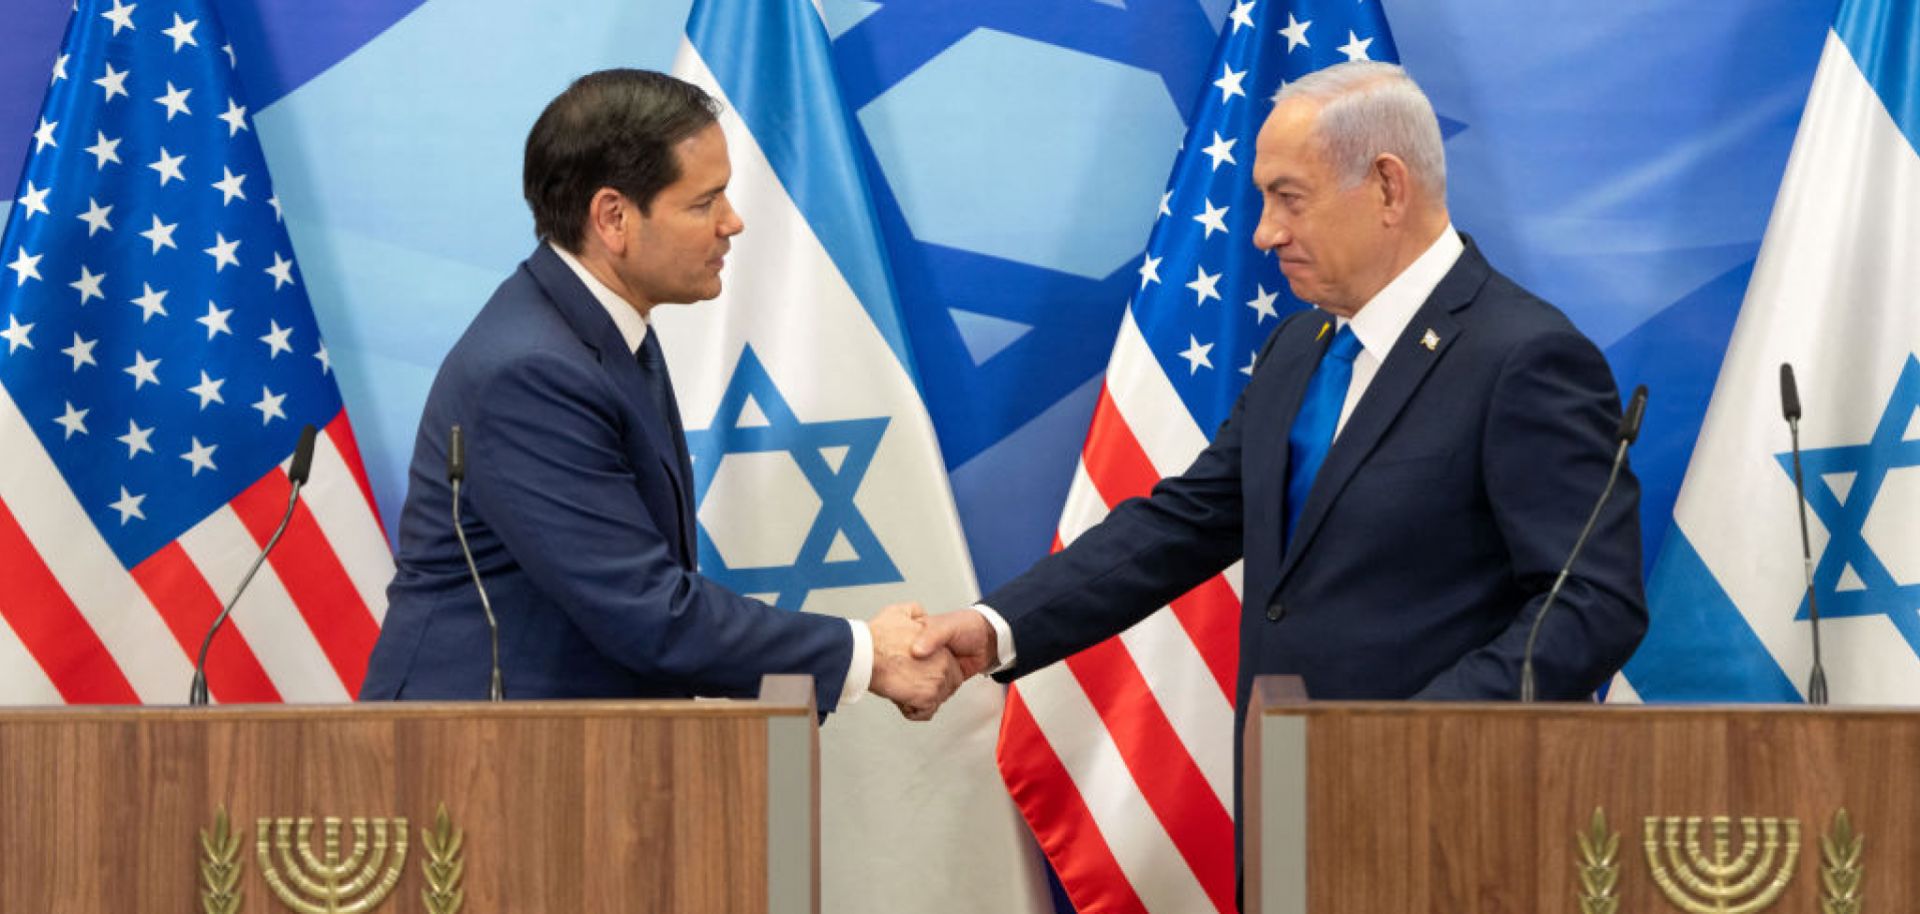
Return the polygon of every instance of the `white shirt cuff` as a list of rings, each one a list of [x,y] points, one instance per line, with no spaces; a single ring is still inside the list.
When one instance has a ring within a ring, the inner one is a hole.
[[[1017,655],[1009,624],[997,611],[984,604],[975,604],[972,608],[983,616],[994,631],[996,638],[997,665],[982,672],[988,674],[993,674],[1009,668],[1014,664]]]
[[[851,705],[867,692],[871,680],[873,665],[873,645],[871,633],[866,622],[858,620],[848,620],[853,638],[851,662],[844,683],[839,705]]]

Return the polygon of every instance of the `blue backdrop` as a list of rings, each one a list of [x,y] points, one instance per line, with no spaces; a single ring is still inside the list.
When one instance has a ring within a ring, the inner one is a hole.
[[[1192,101],[1211,79],[1203,70],[1228,0],[823,0],[847,101],[860,126],[916,365],[932,409],[983,588],[1005,580],[1047,549],[1123,305]],[[1648,383],[1654,394],[1636,462],[1644,483],[1647,556],[1655,556],[1760,241],[1834,4],[1833,0],[1597,4],[1567,0],[1385,0],[1402,58],[1448,121],[1453,216],[1501,268],[1565,310],[1610,353],[1622,387]],[[607,66],[669,67],[686,16],[685,0],[577,0],[564,6],[489,0],[361,0],[351,5],[225,0],[222,7],[299,258],[388,524],[397,517],[414,427],[434,367],[481,302],[533,242],[517,186],[521,143],[538,108],[578,73]],[[69,0],[6,0],[0,42],[0,187],[14,188],[70,6]]]

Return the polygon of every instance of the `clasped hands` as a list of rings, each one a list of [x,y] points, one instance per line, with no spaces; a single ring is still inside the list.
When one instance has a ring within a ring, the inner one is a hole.
[[[966,679],[996,665],[997,647],[993,629],[979,612],[970,609],[929,616],[921,606],[911,603],[886,606],[868,622],[874,653],[870,691],[894,702],[908,720],[927,721]]]

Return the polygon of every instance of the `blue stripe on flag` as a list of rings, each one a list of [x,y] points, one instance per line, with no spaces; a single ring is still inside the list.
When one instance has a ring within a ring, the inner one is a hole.
[[[865,175],[859,168],[852,123],[842,103],[825,30],[810,0],[743,2],[739,0],[696,0],[689,14],[686,34],[746,124],[772,167],[898,359],[915,375]]]
[[[1676,528],[1670,532],[1647,584],[1651,623],[1647,636],[1624,670],[1629,681],[1644,701],[1728,701],[1799,703],[1801,697],[1695,550],[1684,531]]]
[[[1885,0],[1846,0],[1836,14],[1834,29],[1910,144],[1920,149],[1920,5],[1908,0],[1889,2]]]

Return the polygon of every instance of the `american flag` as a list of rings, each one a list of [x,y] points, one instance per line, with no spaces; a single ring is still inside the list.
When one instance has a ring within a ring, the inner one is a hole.
[[[1398,59],[1378,0],[1237,0],[1226,21],[1208,74],[1213,78],[1197,105],[1139,270],[1140,285],[1125,316],[1058,531],[1058,542],[1069,543],[1127,497],[1144,496],[1162,476],[1180,473],[1202,451],[1252,373],[1255,353],[1284,314],[1306,306],[1291,295],[1274,259],[1251,244],[1262,201],[1251,179],[1255,138],[1283,81],[1344,61]],[[1235,911],[1232,731],[1237,667],[1240,573],[1238,564],[1127,632],[1018,682],[1010,692],[997,754],[1003,778],[1080,913]]]
[[[305,423],[322,429],[310,484],[285,536],[212,648],[208,681],[215,701],[346,700],[357,690],[384,611],[392,563],[362,466],[234,68],[235,54],[207,0],[81,1],[67,29],[0,245],[0,581],[0,701],[14,703],[183,702],[206,628],[278,522],[290,494],[286,463]]]

